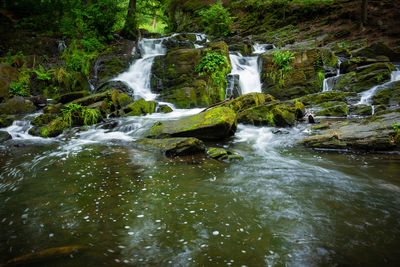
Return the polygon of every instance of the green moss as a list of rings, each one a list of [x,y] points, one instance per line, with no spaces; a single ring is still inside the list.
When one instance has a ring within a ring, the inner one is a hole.
[[[45,138],[50,137],[55,137],[59,135],[66,129],[70,127],[70,125],[61,117],[59,117],[54,120],[50,122],[47,126],[42,127],[40,131],[40,136]]]
[[[328,107],[320,111],[316,112],[316,115],[319,116],[335,116],[339,117],[346,116],[348,115],[347,104],[344,103],[344,104]]]
[[[259,93],[248,93],[232,100],[222,105],[230,108],[236,112],[239,112],[246,109],[257,106],[262,105],[266,102],[270,102],[274,100],[272,96],[269,95],[268,98],[265,94]]]
[[[306,105],[312,105],[319,104],[332,101],[345,101],[347,97],[356,95],[353,93],[344,92],[332,90],[330,91],[322,93],[312,94],[296,99],[302,102]]]
[[[381,105],[381,104],[385,105],[389,104],[389,101],[392,97],[394,93],[393,89],[392,88],[388,88],[380,91],[372,97],[372,104],[375,105]]]
[[[147,101],[143,99],[140,99],[128,105],[124,111],[128,113],[125,114],[125,116],[139,116],[143,115],[150,114],[154,113],[155,109],[155,102],[153,101]]]
[[[323,130],[328,129],[330,128],[330,124],[328,123],[324,124],[322,124],[310,127],[307,129],[314,130]]]

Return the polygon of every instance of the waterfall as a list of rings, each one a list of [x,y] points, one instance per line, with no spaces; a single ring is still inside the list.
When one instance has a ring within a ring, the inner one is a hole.
[[[232,68],[230,75],[239,75],[239,83],[241,90],[242,94],[246,94],[252,92],[261,92],[260,69],[258,62],[258,56],[244,57],[239,53],[235,54],[230,52],[230,57]]]
[[[336,83],[337,79],[341,74],[340,73],[340,66],[342,62],[340,58],[337,58],[338,60],[336,71],[336,76],[329,77],[324,79],[323,84],[323,88],[322,92],[326,92],[332,90]]]
[[[113,79],[115,81],[120,81],[125,82],[128,86],[134,90],[135,97],[143,98],[146,100],[154,100],[157,95],[151,92],[150,84],[151,76],[151,70],[154,60],[156,56],[165,55],[167,50],[163,45],[163,41],[168,38],[152,39],[142,39],[138,42],[138,46],[141,53],[142,57],[134,62],[126,72],[120,74],[120,75]]]
[[[377,85],[368,90],[365,91],[360,93],[359,95],[361,96],[360,101],[356,104],[362,104],[371,105],[372,99],[373,96],[379,91],[388,87],[392,82],[399,81],[400,79],[400,72],[397,68],[397,70],[392,72],[391,75],[391,79],[389,82],[379,85]]]

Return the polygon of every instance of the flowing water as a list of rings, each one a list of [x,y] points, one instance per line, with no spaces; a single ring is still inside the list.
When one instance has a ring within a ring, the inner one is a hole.
[[[260,69],[258,56],[253,56],[245,57],[238,53],[230,53],[230,57],[232,69],[230,74],[235,75],[235,74],[239,75],[239,85],[243,94],[254,92],[261,92]]]
[[[25,117],[6,129],[16,138],[0,146],[0,264],[11,258],[53,247],[80,245],[88,248],[80,254],[30,266],[208,266],[221,265],[244,266],[323,266],[342,265],[353,266],[400,265],[400,228],[400,156],[385,154],[362,155],[307,150],[296,145],[296,141],[308,133],[304,125],[282,130],[269,127],[239,126],[235,136],[223,142],[207,144],[232,149],[245,157],[243,161],[228,164],[199,156],[169,159],[155,152],[136,146],[133,141],[144,136],[146,132],[156,121],[169,120],[197,113],[202,109],[175,110],[171,113],[114,119],[119,125],[112,130],[104,129],[100,126],[74,130],[57,138],[45,139],[28,136],[29,117]],[[118,77],[131,85],[137,95],[150,99],[155,99],[146,85],[130,77],[147,77],[147,62],[153,55],[165,53],[157,41],[142,41],[142,58],[134,62],[129,71]],[[252,83],[251,76],[239,76],[244,84]]]
[[[338,60],[336,71],[336,76],[329,77],[324,79],[323,84],[323,88],[322,92],[326,92],[332,90],[334,87],[336,83],[339,76],[341,75],[340,70],[340,66],[342,62],[343,61],[339,58],[337,58]]]

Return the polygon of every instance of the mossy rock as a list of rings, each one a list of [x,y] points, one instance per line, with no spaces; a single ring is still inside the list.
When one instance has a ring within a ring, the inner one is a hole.
[[[12,137],[8,132],[4,131],[0,131],[0,144],[11,139],[12,139]]]
[[[395,81],[397,82],[390,83],[387,88],[381,90],[372,97],[372,104],[375,105],[385,105],[396,106],[400,104],[400,81]]]
[[[12,125],[13,121],[17,118],[13,115],[8,115],[2,114],[4,115],[0,115],[0,128],[4,128],[9,126]]]
[[[37,110],[36,106],[33,103],[33,102],[23,97],[19,96],[14,96],[13,98],[9,99],[5,102],[0,104],[0,115],[2,114],[6,114],[10,115],[15,114],[27,114],[32,113]]]
[[[56,118],[56,114],[48,113],[44,113],[40,115],[35,117],[31,122],[32,125],[39,127],[45,125],[49,123]]]
[[[400,61],[400,53],[396,52],[383,42],[377,42],[367,46],[363,47],[356,50],[352,51],[352,55],[355,57],[362,57],[375,58],[378,56],[385,56],[389,57],[391,61]]]
[[[348,60],[343,62],[340,66],[340,73],[343,74],[353,71],[354,71],[359,67],[382,62],[388,62],[391,60],[387,57],[383,56],[379,56],[376,58],[371,58],[361,57],[351,58]]]
[[[232,151],[221,148],[216,148],[212,147],[212,148],[207,149],[207,155],[211,158],[218,160],[231,162],[232,161],[242,160],[243,158],[242,156],[233,152]]]
[[[157,112],[160,113],[169,113],[173,111],[171,107],[167,105],[159,105],[157,109]]]
[[[153,138],[180,137],[195,137],[202,140],[215,140],[228,138],[234,134],[237,128],[236,114],[232,109],[225,107],[216,107],[192,116],[191,116],[172,121],[158,122],[149,131],[148,137]]]
[[[346,74],[339,76],[333,88],[335,90],[354,92],[359,92],[370,89],[371,87],[390,81],[391,73],[394,69],[394,65],[391,63],[375,63],[370,65],[360,67],[355,70],[357,71],[350,72]]]
[[[202,153],[206,150],[203,142],[196,138],[191,137],[187,138],[179,137],[177,138],[155,139],[151,139],[147,138],[138,140],[135,143],[145,147],[147,147],[158,150],[165,154],[168,157],[173,157],[191,155]]]
[[[336,101],[346,101],[348,97],[355,96],[357,95],[355,93],[338,91],[334,90],[333,90],[326,92],[307,95],[303,97],[296,99],[302,102],[306,105],[312,105],[319,104],[327,102]]]
[[[117,90],[112,90],[111,93],[111,99],[115,109],[119,109],[127,105],[132,102],[133,102],[132,98],[127,94],[125,93],[121,93]]]
[[[106,99],[110,99],[111,97],[110,92],[104,92],[102,93],[94,94],[89,96],[77,99],[71,102],[71,103],[80,105],[84,106],[88,106],[98,102],[102,101]]]
[[[360,104],[361,105],[350,106],[349,110],[350,114],[354,115],[363,116],[367,116],[372,115],[372,106],[368,105]]]
[[[343,117],[348,115],[347,104],[342,102],[337,103],[333,102],[335,103],[329,103],[325,104],[323,109],[315,113],[316,116],[326,116]]]
[[[39,135],[42,137],[46,138],[51,137],[55,137],[63,133],[64,130],[70,128],[70,126],[63,118],[59,117],[50,122],[49,124],[45,126],[40,128]]]
[[[321,124],[310,127],[308,129],[316,131],[320,130],[324,130],[329,129],[331,125],[328,123],[324,123],[326,124]]]
[[[77,92],[72,92],[60,95],[60,96],[55,98],[54,100],[59,103],[65,104],[75,100],[89,96],[91,94],[87,91],[75,91]]]
[[[59,114],[60,113],[62,108],[63,108],[63,106],[60,102],[59,104],[46,106],[43,110],[44,113],[57,114]]]
[[[97,70],[98,84],[102,84],[112,78],[119,74],[128,69],[130,65],[134,58],[134,56],[130,55],[123,55],[119,54],[121,55],[103,55],[98,58],[96,62],[97,68]]]
[[[297,106],[299,107],[289,106],[289,105],[294,103],[283,103],[276,101],[266,105],[261,105],[253,108],[247,109],[239,113],[237,117],[239,123],[250,124],[258,126],[261,125],[281,127],[293,126],[295,123],[298,116],[298,108],[303,109],[304,111],[304,107]]]
[[[143,99],[140,99],[128,105],[124,108],[125,116],[140,116],[154,113],[155,109],[155,102],[153,101],[147,101]]]
[[[270,95],[266,95],[262,93],[250,93],[243,95],[227,102],[221,105],[222,106],[228,107],[235,111],[237,113],[249,108],[255,107],[261,105],[265,104],[264,103],[273,101],[275,99]]]

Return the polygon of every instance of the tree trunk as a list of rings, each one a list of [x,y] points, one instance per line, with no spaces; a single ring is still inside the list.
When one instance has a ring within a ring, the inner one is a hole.
[[[361,7],[361,22],[363,26],[367,24],[368,8],[368,0],[362,0]]]
[[[136,11],[136,0],[130,0],[129,3],[128,7],[128,11],[124,27],[121,34],[127,38],[134,39],[137,37],[137,28],[135,15]]]

